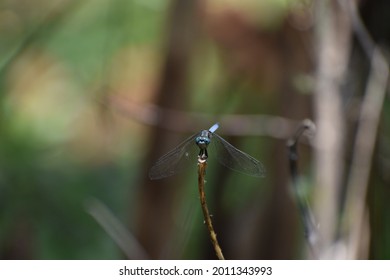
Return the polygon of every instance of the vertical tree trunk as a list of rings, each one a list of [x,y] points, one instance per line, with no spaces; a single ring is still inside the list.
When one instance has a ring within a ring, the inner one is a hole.
[[[179,104],[185,104],[187,88],[186,82],[192,47],[195,38],[194,34],[195,20],[196,1],[192,0],[178,0],[173,2],[169,27],[165,62],[162,69],[160,87],[157,93],[157,99],[156,104],[163,108],[178,109]],[[176,188],[172,186],[168,187],[166,181],[162,180],[158,181],[151,181],[147,178],[147,174],[143,174],[144,181],[139,185],[143,186],[140,190],[138,201],[138,238],[152,259],[165,258],[173,258],[165,250],[167,245],[171,240],[173,224],[172,217],[172,202],[173,194]],[[157,126],[153,129],[151,138],[149,158],[149,165],[151,165],[156,158],[164,153],[169,145],[168,133]],[[167,116],[161,115],[157,123],[164,123]],[[180,122],[180,120],[170,120],[170,122]]]

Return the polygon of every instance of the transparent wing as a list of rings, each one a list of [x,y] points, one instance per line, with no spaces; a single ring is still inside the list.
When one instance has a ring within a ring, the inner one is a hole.
[[[221,164],[233,170],[249,175],[257,177],[264,177],[266,172],[264,167],[262,163],[246,153],[239,150],[215,133],[212,134],[211,144],[213,147],[214,151],[210,151],[209,154],[214,152],[217,159]]]
[[[199,152],[199,149],[196,144],[194,139],[200,133],[197,133],[188,138],[172,150],[157,160],[155,164],[151,168],[149,172],[149,178],[153,180],[158,179],[164,178],[178,173],[192,165],[196,168],[197,160],[197,156]]]

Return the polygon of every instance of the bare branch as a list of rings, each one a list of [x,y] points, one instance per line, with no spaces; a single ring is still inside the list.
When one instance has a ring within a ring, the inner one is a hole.
[[[206,197],[204,189],[205,181],[205,176],[207,164],[206,160],[199,159],[198,162],[198,185],[200,197],[201,206],[205,221],[205,223],[209,232],[210,238],[214,248],[216,254],[218,258],[218,259],[223,260],[225,259],[223,255],[222,251],[217,239],[217,236],[214,230],[209,212],[206,200]]]
[[[216,116],[204,113],[191,113],[168,109],[161,108],[150,104],[138,104],[127,99],[120,95],[114,94],[109,97],[109,104],[116,110],[123,115],[146,125],[158,126],[170,131],[183,132],[188,133],[193,131],[194,123],[198,123],[200,127],[208,127],[210,124],[210,119],[215,119]],[[274,138],[287,140],[293,134],[298,122],[293,120],[277,116],[263,115],[218,115],[218,119],[224,126],[224,134],[229,135],[245,135],[268,136]]]
[[[358,129],[354,148],[351,168],[347,186],[346,208],[345,213],[348,244],[348,253],[347,257],[354,259],[358,257],[359,245],[361,237],[361,231],[365,216],[365,204],[372,159],[377,135],[378,126],[386,91],[389,77],[389,67],[380,50],[376,48],[373,53],[371,64],[371,70],[361,110]]]
[[[346,71],[349,57],[351,32],[349,18],[342,13],[336,0],[327,1],[317,0],[316,5],[316,34],[317,64],[316,83],[314,100],[315,122],[317,126],[317,132],[315,140],[315,184],[316,188],[314,200],[315,212],[321,231],[322,249],[330,249],[336,235],[339,210],[338,200],[344,171],[343,157],[344,151],[343,147],[345,127],[341,96],[341,87]],[[328,252],[332,255],[322,256],[328,258],[333,258],[333,252]]]

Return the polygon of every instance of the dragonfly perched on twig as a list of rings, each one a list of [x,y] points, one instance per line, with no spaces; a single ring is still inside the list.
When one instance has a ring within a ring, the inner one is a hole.
[[[149,172],[150,180],[159,179],[174,175],[192,165],[195,166],[198,158],[205,160],[208,158],[208,148],[210,144],[213,151],[211,151],[221,164],[233,170],[249,175],[257,177],[265,177],[265,169],[262,163],[244,152],[240,151],[217,134],[215,132],[219,127],[219,123],[215,123],[210,129],[201,131],[188,138],[171,151],[160,158],[157,161],[152,167]]]

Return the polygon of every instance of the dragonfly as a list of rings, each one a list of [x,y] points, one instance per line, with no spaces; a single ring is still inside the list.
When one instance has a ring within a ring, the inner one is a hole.
[[[211,147],[210,154],[213,154],[219,162],[219,163],[232,170],[240,172],[251,176],[260,177],[265,177],[265,168],[261,162],[244,152],[236,148],[216,133],[215,132],[219,127],[219,123],[215,123],[210,129],[201,131],[193,135],[185,140],[172,150],[158,159],[149,172],[149,178],[153,180],[164,178],[177,174],[190,166],[196,166],[198,159],[207,160],[208,156],[208,148]]]

